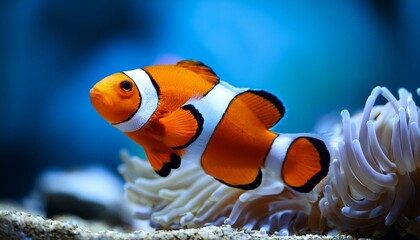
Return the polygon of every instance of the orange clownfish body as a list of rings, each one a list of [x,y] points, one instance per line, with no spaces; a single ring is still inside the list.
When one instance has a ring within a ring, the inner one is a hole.
[[[167,176],[171,169],[177,169],[183,160],[192,161],[200,165],[206,173],[227,185],[243,189],[254,189],[261,185],[262,177],[261,168],[265,168],[289,187],[300,192],[309,192],[327,175],[330,161],[330,154],[324,142],[318,136],[311,134],[278,134],[268,130],[283,117],[285,110],[282,103],[273,95],[265,91],[236,88],[219,79],[211,68],[197,61],[185,60],[173,65],[154,66],[113,74],[98,82],[90,91],[91,102],[101,116],[144,148],[151,165],[160,176]]]

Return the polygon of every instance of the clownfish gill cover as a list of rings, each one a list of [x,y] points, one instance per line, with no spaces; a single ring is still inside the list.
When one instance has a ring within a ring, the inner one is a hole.
[[[420,111],[409,92],[401,88],[398,100],[385,87],[378,87],[373,90],[362,113],[351,117],[347,110],[342,111],[342,124],[331,130],[332,136],[309,133],[286,134],[273,132],[271,128],[281,120],[286,110],[281,100],[269,92],[244,88],[237,88],[220,79],[211,68],[198,61],[184,60],[172,65],[151,66],[113,74],[98,82],[90,91],[91,102],[101,116],[144,149],[149,163],[123,151],[121,157],[124,163],[119,170],[127,182],[125,188],[127,198],[138,204],[144,205],[148,210],[134,213],[135,218],[149,219],[152,225],[158,228],[173,228],[228,224],[239,227],[286,235],[291,233],[341,231],[369,234],[383,234],[392,226],[404,232],[420,235],[419,206],[420,170]],[[384,105],[375,105],[376,99],[381,95],[389,102]]]

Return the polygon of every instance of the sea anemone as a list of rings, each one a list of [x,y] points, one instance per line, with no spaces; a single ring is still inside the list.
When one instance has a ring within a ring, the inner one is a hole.
[[[403,232],[420,235],[419,191],[420,187],[420,130],[419,126],[420,112],[410,93],[403,89],[399,91],[399,101],[385,88],[376,87],[372,92],[367,101],[363,112],[351,118],[347,110],[342,111],[342,124],[331,138],[331,146],[333,159],[328,177],[309,194],[299,194],[289,189],[269,174],[264,174],[262,187],[256,190],[248,191],[232,188],[222,184],[204,173],[200,167],[188,162],[183,162],[181,167],[165,178],[161,178],[155,174],[148,162],[135,156],[130,156],[127,151],[121,151],[121,158],[124,163],[120,166],[119,170],[126,180],[125,189],[126,198],[140,208],[134,211],[134,218],[149,219],[153,227],[167,229],[227,224],[246,229],[258,229],[262,232],[272,232],[282,235],[292,233],[337,231],[356,232],[364,234],[385,233],[390,225]],[[380,94],[388,101],[385,105],[374,106]],[[420,88],[416,91],[420,96]]]
[[[263,232],[280,232],[284,235],[288,234],[290,228],[294,232],[306,228],[307,217],[311,211],[312,204],[307,196],[296,199],[299,195],[295,195],[291,190],[284,189],[281,183],[273,178],[264,178],[263,187],[258,191],[247,191],[226,186],[203,172],[201,168],[192,163],[185,162],[182,167],[166,178],[162,178],[156,175],[148,162],[134,156],[129,156],[126,151],[121,151],[121,158],[125,164],[120,166],[119,170],[127,182],[125,186],[125,193],[128,200],[142,207],[134,212],[134,217],[141,219],[150,219],[152,226],[159,228],[170,229],[186,227],[198,227],[210,225],[220,225],[224,223],[250,230],[259,229]]]
[[[420,112],[412,98],[411,94],[404,89],[399,90],[399,101],[385,88],[376,87],[368,98],[364,109],[362,113],[351,118],[347,110],[342,110],[342,131],[338,140],[333,142],[334,146],[334,157],[328,183],[319,202],[321,213],[331,226],[342,231],[354,232],[356,231],[367,234],[384,233],[389,226],[393,225],[398,229],[420,236],[420,200],[420,137],[419,120]],[[379,95],[383,96],[388,102],[382,106],[374,106]],[[420,88],[416,91],[420,96]]]

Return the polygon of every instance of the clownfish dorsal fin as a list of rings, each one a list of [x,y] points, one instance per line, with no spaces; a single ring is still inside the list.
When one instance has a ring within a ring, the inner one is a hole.
[[[284,160],[281,174],[284,182],[293,189],[299,192],[310,192],[328,173],[330,161],[330,154],[325,144],[322,140],[312,137],[306,137],[302,136],[295,139],[290,145],[288,149]]]
[[[159,120],[163,126],[165,130],[165,135],[163,141],[165,145],[174,149],[182,149],[187,147],[201,134],[202,130],[203,121],[203,117],[193,105],[187,104],[178,109],[167,116]]]
[[[216,84],[219,82],[219,78],[216,74],[211,68],[199,61],[193,60],[183,60],[176,63],[176,66],[182,67],[189,70],[194,72],[199,75],[204,79],[212,83]]]
[[[281,101],[275,96],[265,91],[261,90],[249,90],[244,92],[238,96],[248,107],[260,120],[267,128],[271,128],[283,117],[285,113],[285,109]]]

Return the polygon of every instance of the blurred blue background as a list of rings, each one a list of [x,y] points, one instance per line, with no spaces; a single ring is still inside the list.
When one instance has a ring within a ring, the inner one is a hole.
[[[236,86],[266,89],[278,95],[287,106],[287,115],[275,129],[281,132],[299,132],[310,131],[327,116],[339,119],[339,111],[345,107],[352,112],[361,109],[372,88],[377,85],[386,86],[394,93],[402,86],[413,92],[420,86],[420,1],[222,1],[218,0],[198,1],[162,1],[24,0],[0,1],[0,100],[0,149],[0,198],[17,198],[26,195],[38,175],[47,167],[75,168],[92,164],[102,164],[114,171],[119,163],[118,153],[121,148],[127,148],[141,154],[140,148],[106,122],[94,110],[89,101],[89,89],[102,78],[114,72],[160,63],[172,63],[180,59],[198,59],[212,67],[221,78]]]

